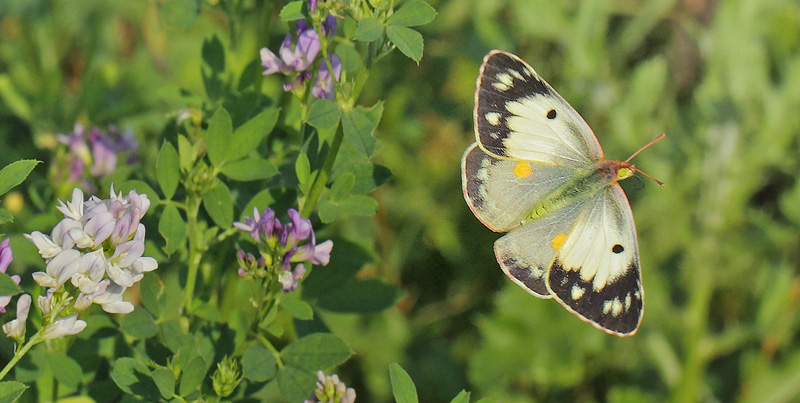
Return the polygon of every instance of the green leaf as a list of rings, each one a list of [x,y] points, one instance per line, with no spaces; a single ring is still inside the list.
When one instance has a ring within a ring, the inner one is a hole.
[[[0,170],[0,195],[6,194],[9,190],[23,182],[27,177],[35,166],[40,163],[40,161],[34,160],[18,160],[6,166]]]
[[[303,8],[305,1],[294,1],[289,3],[281,9],[280,14],[281,21],[286,22],[297,20],[304,18]]]
[[[21,288],[14,282],[8,274],[4,273],[0,273],[0,296],[13,296],[18,294],[22,292]]]
[[[182,396],[186,396],[195,391],[200,385],[205,378],[206,370],[206,361],[201,357],[196,355],[183,370],[180,378],[179,395]]]
[[[312,126],[318,129],[330,129],[336,126],[341,115],[341,111],[337,103],[334,101],[326,99],[317,99],[312,103],[308,113],[307,121]]]
[[[299,185],[299,188],[303,194],[307,194],[312,184],[311,181],[311,171],[309,159],[305,153],[299,153],[295,165],[295,170]]]
[[[454,397],[451,401],[451,403],[470,403],[471,393],[464,390],[461,390],[458,395]]]
[[[114,361],[111,377],[117,386],[125,393],[140,396],[149,401],[157,401],[160,397],[160,393],[157,387],[153,381],[149,370],[144,364],[132,358],[127,357],[123,357]]]
[[[201,51],[203,63],[216,73],[222,73],[225,69],[225,50],[223,44],[215,34],[211,37],[204,40]]]
[[[51,351],[45,354],[47,363],[55,378],[61,383],[70,388],[74,389],[78,387],[83,373],[79,364],[72,358],[61,352]]]
[[[120,330],[130,336],[137,339],[146,339],[154,336],[158,333],[158,328],[151,314],[144,309],[136,306],[133,311],[123,316],[120,320]]]
[[[378,40],[383,34],[384,30],[384,26],[382,22],[375,18],[369,17],[359,21],[356,33],[356,39],[365,42],[370,42]]]
[[[386,28],[387,35],[391,42],[406,56],[417,62],[421,60],[423,53],[424,44],[422,35],[418,32],[412,29],[402,26],[396,25],[392,25]]]
[[[156,178],[160,188],[166,199],[171,199],[177,188],[180,178],[180,166],[178,153],[170,142],[165,141],[159,151],[156,162]]]
[[[180,162],[180,168],[184,171],[190,171],[196,159],[197,155],[197,147],[192,145],[192,144],[184,135],[178,135],[178,147]]]
[[[168,254],[171,254],[179,249],[185,241],[186,237],[186,224],[182,218],[177,208],[173,205],[166,205],[160,217],[158,228],[159,232],[165,240],[166,244],[163,251]]]
[[[301,338],[287,345],[281,352],[281,357],[286,364],[309,371],[326,370],[339,365],[346,361],[353,353],[350,349],[343,341],[333,334],[327,333],[314,333]]]
[[[308,398],[314,390],[317,380],[317,376],[313,373],[287,365],[280,369],[277,376],[278,384],[281,392],[289,402],[301,402]]]
[[[273,130],[278,118],[278,110],[274,108],[268,108],[263,111],[243,124],[235,130],[230,142],[230,146],[227,151],[226,161],[235,161],[244,157],[257,148],[260,142]]]
[[[270,351],[263,347],[259,346],[250,346],[245,352],[241,359],[243,376],[255,382],[264,382],[274,377],[276,373],[277,363],[275,356]]]
[[[167,0],[162,3],[160,13],[161,19],[165,26],[182,29],[187,28],[193,25],[197,19],[200,11],[196,0]]]
[[[352,42],[342,42],[337,44],[336,49],[336,53],[340,58],[344,72],[355,72],[362,68],[363,64],[363,61],[360,54]]]
[[[410,0],[392,14],[387,22],[390,25],[408,27],[422,25],[430,23],[435,18],[437,13],[434,8],[424,1],[420,0]]]
[[[347,142],[353,145],[359,153],[367,157],[371,157],[374,152],[377,145],[377,140],[373,137],[373,133],[377,126],[380,119],[380,115],[375,119],[368,109],[362,107],[358,107],[344,114],[342,121],[344,138]]]
[[[233,219],[233,198],[228,188],[225,184],[221,183],[203,196],[203,205],[206,211],[218,227],[227,229],[232,225]]]
[[[270,161],[257,157],[243,159],[225,164],[220,171],[227,177],[233,180],[245,182],[269,178],[277,174],[278,170]]]
[[[0,225],[8,223],[13,222],[13,216],[9,211],[4,208],[0,207]]]
[[[140,283],[140,296],[142,304],[153,316],[160,317],[163,306],[164,300],[159,297],[163,294],[163,286],[159,284],[159,276],[154,272],[149,273],[145,273],[143,278]]]
[[[349,194],[354,187],[355,183],[355,175],[351,172],[346,172],[338,177],[334,182],[331,188],[331,193],[330,198],[333,200],[340,200]]]
[[[9,381],[0,382],[0,403],[11,403],[16,401],[28,387],[24,384],[19,382]]]
[[[162,322],[160,326],[161,334],[164,340],[165,345],[172,351],[177,353],[179,351],[183,348],[187,348],[194,349],[194,342],[192,338],[184,332],[179,321],[177,320],[170,320]]]
[[[391,363],[389,366],[389,371],[393,394],[397,403],[418,403],[418,398],[415,386],[412,380],[405,370],[398,363]]]
[[[124,182],[118,189],[115,185],[115,191],[120,192],[124,195],[126,195],[132,190],[136,191],[139,194],[146,194],[151,203],[151,206],[156,206],[160,203],[160,198],[158,194],[150,185],[143,181],[137,180],[132,180]]]
[[[322,223],[328,224],[333,222],[337,219],[338,213],[338,208],[334,201],[327,200],[318,204],[318,214],[320,219]]]
[[[206,139],[206,151],[210,160],[214,166],[221,166],[224,161],[227,154],[233,131],[231,119],[229,114],[225,108],[220,107],[211,118],[208,123],[208,127],[205,133]]]
[[[380,312],[392,307],[402,298],[404,294],[402,290],[394,286],[375,279],[355,281],[347,282],[318,297],[317,306],[328,311],[348,313],[371,313]]]
[[[174,373],[171,370],[164,368],[153,370],[152,376],[153,380],[157,387],[161,395],[165,399],[170,399],[174,397],[174,394],[176,382]]]
[[[313,319],[313,310],[311,306],[306,302],[298,298],[286,298],[281,301],[281,306],[295,318],[302,320],[309,320]]]

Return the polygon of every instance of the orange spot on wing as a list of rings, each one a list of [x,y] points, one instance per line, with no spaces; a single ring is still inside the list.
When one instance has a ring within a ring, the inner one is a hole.
[[[557,235],[552,239],[552,247],[555,249],[560,249],[565,243],[567,239],[567,235],[563,233],[561,233]]]
[[[513,170],[514,175],[518,177],[519,178],[524,178],[528,177],[531,173],[532,172],[532,168],[530,164],[526,162],[520,160]]]

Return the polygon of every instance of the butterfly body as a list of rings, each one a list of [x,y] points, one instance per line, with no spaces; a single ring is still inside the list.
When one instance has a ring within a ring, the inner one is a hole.
[[[625,194],[617,182],[633,175],[636,168],[627,161],[606,160],[593,132],[576,111],[525,62],[507,52],[491,51],[484,59],[477,82],[474,116],[476,140],[466,151],[462,159],[462,182],[465,200],[476,217],[492,231],[508,233],[495,242],[494,249],[499,264],[508,277],[534,296],[555,299],[571,312],[600,329],[620,337],[635,334],[641,321],[643,309],[643,291],[639,266],[638,244],[632,213]]]
[[[603,191],[605,187],[609,186],[634,174],[630,164],[623,161],[602,160],[597,163],[593,169],[587,170],[580,170],[570,181],[547,196],[539,203],[533,207],[532,211],[521,224],[541,216],[549,212],[565,206],[579,199],[595,197],[599,191]]]

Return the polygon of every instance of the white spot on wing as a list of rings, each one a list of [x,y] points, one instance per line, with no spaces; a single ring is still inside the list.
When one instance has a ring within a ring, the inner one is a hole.
[[[577,300],[579,299],[585,294],[586,290],[578,285],[579,284],[574,284],[571,290],[571,296],[573,300]]]
[[[509,73],[515,78],[519,80],[523,80],[524,79],[522,75],[517,70],[509,69]]]
[[[500,123],[500,120],[501,114],[497,112],[489,112],[485,114],[485,118],[489,124],[496,126]]]
[[[626,311],[630,309],[632,300],[631,295],[629,292],[628,294],[626,294],[624,305],[625,305],[625,309]]]
[[[498,73],[496,77],[497,80],[502,83],[509,87],[513,87],[513,78],[507,73]]]
[[[501,82],[494,82],[492,85],[494,88],[500,91],[506,91],[510,88],[509,86],[504,84]]]
[[[611,306],[611,315],[615,317],[619,315],[622,311],[623,306],[621,301],[617,298],[616,298],[612,301]]]
[[[606,314],[610,313],[612,309],[612,301],[605,301],[603,304],[603,313]]]

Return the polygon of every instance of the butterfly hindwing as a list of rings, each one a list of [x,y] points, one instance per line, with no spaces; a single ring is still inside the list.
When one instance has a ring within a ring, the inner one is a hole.
[[[555,165],[583,167],[602,158],[603,152],[591,129],[574,109],[524,61],[514,55],[500,51],[491,51],[484,59],[477,82],[474,116],[477,140],[485,151],[499,158],[507,157]]]
[[[642,318],[644,293],[641,279],[637,239],[631,210],[623,191],[617,183],[602,191],[588,202],[558,251],[546,278],[547,288],[563,306],[588,322],[605,331],[619,335],[630,335],[636,332]]]
[[[505,159],[502,160],[486,153],[475,143],[467,149],[462,159],[462,185],[465,199],[470,208],[479,220],[490,229],[497,232],[507,231],[519,225],[535,204],[539,202],[567,180],[575,169],[532,162]]]
[[[528,292],[540,298],[553,298],[546,284],[547,274],[561,245],[587,204],[585,199],[569,205],[526,223],[497,240],[494,245],[494,249],[497,260],[506,275]]]

